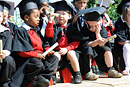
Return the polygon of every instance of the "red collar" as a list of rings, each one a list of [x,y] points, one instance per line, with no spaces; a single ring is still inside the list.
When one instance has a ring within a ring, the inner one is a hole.
[[[60,25],[61,28],[66,28],[68,26]]]

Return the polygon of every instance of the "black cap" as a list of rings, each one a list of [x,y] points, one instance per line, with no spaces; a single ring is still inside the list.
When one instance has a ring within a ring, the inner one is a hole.
[[[80,10],[78,13],[79,17],[80,15],[84,15],[84,19],[87,21],[97,21],[97,23],[100,19],[101,18],[101,14],[102,14],[107,10],[103,7],[96,7],[92,8],[88,8],[83,10]]]
[[[37,0],[38,5],[39,5],[46,2],[49,3],[49,0]]]
[[[19,7],[20,13],[23,13],[29,10],[34,9],[38,9],[38,7],[34,0],[23,0],[14,8]]]
[[[14,14],[14,2],[7,0],[5,0],[7,1],[1,0],[4,1],[4,5],[4,10],[6,10],[10,13],[9,14],[13,16]]]
[[[56,13],[56,11],[65,11],[71,14],[74,12],[72,11],[75,11],[73,6],[69,3],[63,0],[64,1],[58,1],[50,4],[54,7]]]
[[[0,1],[0,12],[3,12],[4,6],[3,7],[4,3],[3,1]]]
[[[122,14],[122,10],[123,6],[130,6],[130,0],[122,0],[120,4],[118,5],[117,9],[117,13]]]

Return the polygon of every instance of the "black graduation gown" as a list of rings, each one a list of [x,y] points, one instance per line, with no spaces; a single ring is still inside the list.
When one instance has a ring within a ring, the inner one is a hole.
[[[114,50],[114,56],[116,57],[113,57],[117,59],[116,60],[117,64],[119,64],[121,70],[123,71],[125,69],[125,65],[123,57],[123,45],[119,45],[118,42],[123,42],[127,40],[130,40],[130,29],[126,23],[125,21],[124,24],[120,16],[116,22],[115,27],[115,31],[113,31],[117,34],[117,38],[115,39]],[[119,58],[118,57],[120,57],[120,61]]]
[[[97,46],[93,48],[91,46],[87,46],[88,43],[92,41],[96,40],[96,36],[95,33],[90,31],[89,28],[88,29],[86,25],[82,28],[81,28],[79,32],[83,35],[79,37],[81,38],[80,39],[81,41],[78,49],[82,52],[80,56],[80,67],[82,75],[84,75],[88,72],[90,71],[89,62],[88,54],[89,56],[89,54],[92,55],[93,58],[95,58],[97,63],[99,67],[103,65],[105,65],[103,69],[102,67],[100,70],[105,71],[107,71],[106,64],[105,64],[103,56],[104,56],[104,52],[107,50],[112,50],[108,47],[110,46],[109,42],[104,45],[106,46],[101,47]],[[103,27],[102,26],[102,31],[101,29],[100,33],[103,38],[107,38],[108,36],[106,29]]]
[[[18,27],[18,26],[10,22],[8,22],[9,26],[9,29],[11,30],[13,37],[15,32],[15,31]]]
[[[2,63],[0,63],[0,87],[8,87],[8,84],[12,75],[15,71],[15,67],[16,68],[14,59],[10,56],[6,56]],[[12,36],[9,30],[4,30],[6,31],[0,32],[0,40],[2,40],[3,50],[6,50],[11,51],[12,43]]]
[[[16,54],[18,53],[15,54],[15,58],[16,62],[18,68],[19,67],[15,74],[12,76],[12,80],[10,84],[11,87],[20,87],[20,86],[22,82],[22,86],[26,86],[29,85],[29,84],[35,76],[40,75],[41,75],[47,79],[50,80],[51,76],[53,75],[56,68],[58,64],[58,60],[59,61],[57,57],[53,55],[49,57],[45,57],[47,58],[44,60],[40,60],[37,58],[26,58],[20,57],[20,56]],[[27,30],[22,27],[20,27],[20,28],[16,30],[14,38],[13,52],[18,52],[17,51],[23,52],[30,51],[34,51],[33,49],[31,40]],[[35,29],[36,33],[40,31]],[[22,73],[19,73],[20,72]]]

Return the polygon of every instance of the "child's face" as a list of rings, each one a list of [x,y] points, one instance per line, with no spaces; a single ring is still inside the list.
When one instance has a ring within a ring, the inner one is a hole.
[[[39,20],[40,14],[40,13],[38,9],[33,9],[30,15],[28,16],[29,15],[25,15],[25,23],[26,23],[30,26],[36,27],[40,24],[39,23],[40,18]]]
[[[40,9],[40,13],[43,17],[44,16],[47,14],[46,11],[46,10],[50,11],[49,5],[46,1],[44,4],[43,2],[40,6],[39,11]]]
[[[3,19],[3,12],[0,12],[0,25],[2,23]]]
[[[9,12],[5,10],[4,9],[4,13],[3,22],[5,22],[9,17]]]
[[[60,25],[64,25],[67,24],[68,21],[71,17],[72,16],[68,13],[64,11],[59,11],[55,12],[60,14],[60,16],[56,17],[56,19]]]
[[[127,23],[130,24],[130,11],[128,11],[127,16]]]
[[[82,10],[85,9],[86,5],[88,0],[79,0],[81,1],[77,1],[75,2],[75,6],[78,10]]]

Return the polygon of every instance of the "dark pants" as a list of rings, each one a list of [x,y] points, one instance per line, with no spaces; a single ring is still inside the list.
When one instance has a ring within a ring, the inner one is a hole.
[[[41,75],[47,79],[51,80],[50,79],[52,75],[53,75],[55,70],[57,66],[59,61],[57,57],[53,55],[50,57],[46,57],[46,59],[41,61],[42,60],[40,60],[36,58],[31,58],[26,61],[17,71],[14,75],[13,74],[12,80],[10,84],[11,87],[27,87],[28,84],[29,86],[29,83],[33,80],[35,76]]]
[[[0,63],[0,68],[1,66],[0,71],[0,87],[9,87],[9,85],[8,85],[12,74],[15,72],[16,67],[14,59],[10,56],[7,56],[3,61],[3,63]]]

